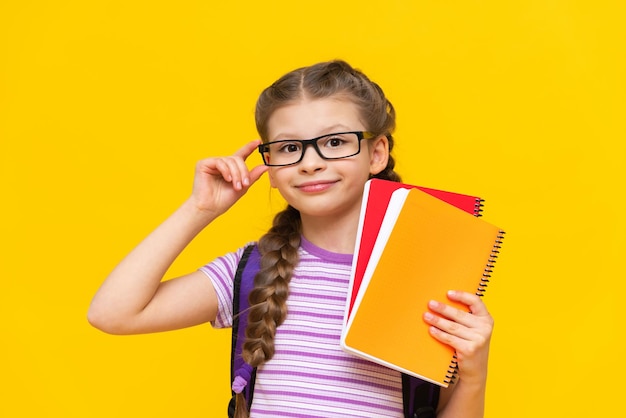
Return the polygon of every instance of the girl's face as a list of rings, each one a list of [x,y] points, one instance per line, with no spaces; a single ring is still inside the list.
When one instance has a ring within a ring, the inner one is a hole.
[[[271,185],[279,190],[288,203],[300,211],[303,216],[340,216],[354,212],[358,216],[364,185],[370,174],[376,174],[386,167],[388,156],[388,141],[384,135],[371,140],[362,139],[360,153],[351,157],[334,160],[324,160],[311,145],[306,148],[302,160],[294,165],[269,168],[269,176]],[[367,130],[360,119],[358,107],[346,98],[331,97],[322,99],[302,100],[278,109],[270,117],[268,125],[268,140],[309,139],[332,133]]]

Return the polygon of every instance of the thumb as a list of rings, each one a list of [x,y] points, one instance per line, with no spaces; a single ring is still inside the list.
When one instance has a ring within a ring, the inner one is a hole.
[[[269,167],[264,165],[258,165],[250,170],[250,184],[252,184],[256,182],[264,173],[268,171]]]

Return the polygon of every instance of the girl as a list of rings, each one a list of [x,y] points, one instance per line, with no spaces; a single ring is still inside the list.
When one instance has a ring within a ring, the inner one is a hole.
[[[234,204],[266,171],[272,186],[278,189],[289,205],[275,217],[272,228],[257,243],[262,259],[252,294],[243,356],[250,365],[258,368],[250,417],[308,416],[317,417],[403,417],[400,373],[342,352],[339,343],[343,313],[364,185],[372,177],[399,181],[391,154],[396,113],[379,86],[341,60],[313,65],[290,72],[262,92],[256,106],[256,124],[262,143],[251,141],[231,156],[208,158],[197,163],[192,195],[113,270],[93,299],[88,317],[91,324],[107,333],[130,334],[170,330],[210,322],[217,327],[232,326],[233,274],[244,249],[237,250],[183,277],[162,282],[165,272],[193,237]],[[494,322],[480,298],[472,294],[450,291],[449,298],[467,305],[471,313],[460,311],[441,301],[432,301],[423,313],[433,338],[453,347],[458,356],[459,376],[457,383],[442,391],[437,409],[439,418],[483,417],[489,343]],[[266,164],[249,170],[243,161],[258,148]],[[238,401],[238,415],[248,414]]]

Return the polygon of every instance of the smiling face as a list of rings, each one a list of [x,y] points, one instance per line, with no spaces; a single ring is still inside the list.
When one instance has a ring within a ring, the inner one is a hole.
[[[368,140],[362,140],[360,153],[354,156],[336,160],[323,160],[312,147],[308,147],[302,159],[298,164],[282,167],[270,167],[269,174],[271,185],[279,190],[289,204],[299,210],[302,216],[342,216],[346,214],[358,214],[364,185],[370,176],[379,172],[385,168],[389,154],[386,136],[381,136]],[[320,99],[303,99],[277,109],[270,117],[268,123],[268,140],[307,139],[337,132],[356,131],[368,131],[361,120],[358,107],[345,97],[336,96]]]

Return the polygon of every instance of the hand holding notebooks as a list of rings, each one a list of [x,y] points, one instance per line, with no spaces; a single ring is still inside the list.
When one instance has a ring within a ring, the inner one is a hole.
[[[454,376],[454,349],[432,338],[422,317],[430,299],[446,301],[446,290],[455,289],[482,294],[504,231],[418,189],[400,189],[393,193],[388,205],[352,309],[349,313],[342,337],[342,347],[348,351],[406,373],[446,387]],[[456,305],[462,310],[468,307]]]

